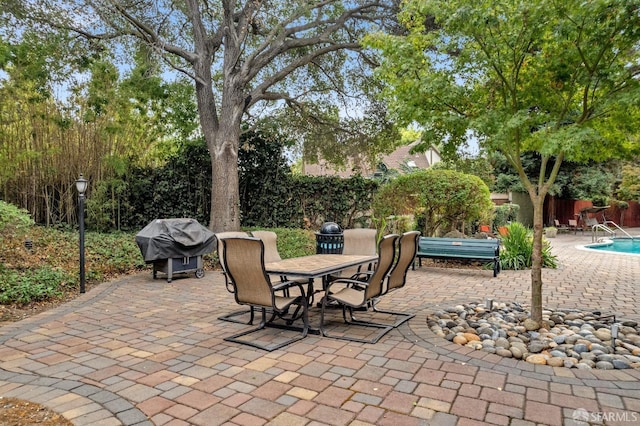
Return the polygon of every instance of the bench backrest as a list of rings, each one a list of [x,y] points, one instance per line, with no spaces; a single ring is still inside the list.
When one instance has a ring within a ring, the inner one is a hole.
[[[453,238],[420,237],[418,245],[418,253],[449,254],[470,255],[499,256],[499,240],[491,239],[475,239]]]

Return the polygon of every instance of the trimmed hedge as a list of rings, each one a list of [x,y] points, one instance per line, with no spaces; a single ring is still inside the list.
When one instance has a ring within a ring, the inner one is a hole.
[[[286,228],[308,228],[317,229],[325,221],[334,221],[344,227],[353,227],[359,224],[367,226],[370,220],[369,213],[372,198],[378,187],[378,182],[360,177],[351,178],[300,176],[291,174],[284,155],[284,148],[281,143],[253,138],[249,150],[246,142],[239,155],[241,223],[243,227]],[[126,177],[98,183],[87,199],[87,223],[90,228],[103,231],[113,229],[138,230],[155,218],[192,217],[207,226],[210,214],[211,166],[208,150],[203,142],[186,145],[161,167],[132,168]]]

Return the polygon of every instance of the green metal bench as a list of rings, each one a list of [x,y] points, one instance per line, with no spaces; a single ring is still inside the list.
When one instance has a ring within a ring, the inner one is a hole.
[[[499,255],[500,245],[499,240],[493,239],[474,239],[450,238],[420,237],[416,256],[421,267],[421,258],[442,259],[448,259],[493,262],[493,275],[495,278],[500,271]]]

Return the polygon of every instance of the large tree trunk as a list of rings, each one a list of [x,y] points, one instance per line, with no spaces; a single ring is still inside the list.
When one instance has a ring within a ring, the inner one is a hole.
[[[239,195],[238,154],[243,104],[240,90],[231,90],[223,92],[223,101],[219,120],[215,113],[215,107],[210,87],[202,86],[196,83],[196,88],[201,125],[211,159],[212,172],[210,216],[209,227],[213,232],[236,231],[240,229]]]
[[[211,208],[209,228],[214,232],[236,231],[240,229],[239,195],[238,152],[240,133],[240,122],[235,122],[232,116],[228,118],[223,110],[219,129],[215,135],[213,147],[209,145],[212,169]]]
[[[218,111],[213,91],[211,67],[216,48],[207,35],[201,20],[197,2],[193,0],[189,2],[190,18],[193,24],[195,49],[200,54],[192,58],[198,111],[202,131],[210,154],[212,170],[212,180],[209,228],[215,232],[240,230],[238,156],[241,121],[244,108],[243,85],[239,76],[241,71],[237,66],[239,44],[230,29],[233,25],[232,8],[228,4],[225,10],[225,19],[228,23],[226,28],[228,41],[228,45],[224,52],[223,71],[225,76],[221,96],[220,112]]]
[[[194,67],[205,76],[209,73],[209,78],[200,79],[196,81],[196,96],[201,126],[211,159],[212,173],[210,216],[209,228],[215,232],[240,230],[239,197],[238,170],[237,163],[241,121],[243,104],[240,96],[224,93],[220,117],[217,116],[215,102],[211,85],[210,68],[208,64],[202,64],[202,68]],[[202,84],[205,80],[210,84]]]
[[[544,195],[530,193],[533,206],[533,246],[532,257],[531,280],[531,319],[541,324],[542,318],[542,250],[543,226],[543,217]]]
[[[233,231],[240,230],[240,217],[238,159],[239,144],[241,129],[241,124],[245,106],[245,98],[243,90],[246,84],[241,74],[241,68],[237,66],[240,53],[240,45],[233,32],[226,37],[227,43],[224,51],[223,70],[225,76],[222,88],[218,127],[211,142],[207,139],[212,165],[212,178],[211,207],[209,228],[214,232]],[[231,17],[224,13],[230,27],[232,24]]]

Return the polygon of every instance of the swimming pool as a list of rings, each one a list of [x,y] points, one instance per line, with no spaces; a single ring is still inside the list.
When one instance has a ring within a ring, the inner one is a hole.
[[[632,255],[640,255],[640,238],[630,239],[632,238],[617,238],[606,241],[583,246],[585,249],[612,253]]]

